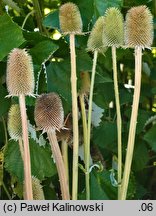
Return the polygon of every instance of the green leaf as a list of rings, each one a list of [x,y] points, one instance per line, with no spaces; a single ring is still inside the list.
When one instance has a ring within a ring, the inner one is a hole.
[[[134,149],[133,164],[132,164],[133,166],[133,170],[134,168],[136,172],[137,171],[144,169],[149,159],[149,155],[148,150],[146,144],[143,140],[136,140],[136,143]]]
[[[34,65],[35,64],[40,65],[44,62],[48,60],[51,56],[58,48],[58,46],[51,41],[53,40],[45,40],[40,42],[30,50],[30,54],[32,55]]]
[[[0,117],[7,113],[9,109],[10,105],[10,99],[9,98],[5,98],[5,96],[9,95],[8,94],[7,90],[2,86],[0,86]]]
[[[62,62],[53,62],[48,65],[47,70],[47,84],[48,92],[56,92],[62,96],[69,104],[70,106],[71,104],[71,98],[70,81],[70,65],[69,61],[64,61]]]
[[[117,138],[117,133],[116,124],[108,122],[104,122],[104,123],[100,125],[101,126],[95,128],[93,132],[93,140],[95,144],[102,148],[106,148],[114,152],[115,152],[115,151],[117,147],[117,146],[114,145]]]
[[[90,190],[91,194],[91,200],[107,200],[109,199],[107,195],[104,190],[104,186],[103,188],[101,184],[100,186],[100,180],[98,176],[94,175],[93,171],[90,176],[90,183],[91,181],[90,186],[91,192]]]
[[[101,0],[103,1],[99,0],[94,0],[94,5],[96,13],[98,16],[103,16],[105,12],[108,7],[121,7],[123,4],[123,0],[115,0],[117,1],[112,0],[106,1],[108,0]]]
[[[29,139],[30,150],[31,154],[31,169],[32,175],[33,175],[39,179],[42,180],[46,177],[48,177],[52,176],[56,174],[56,169],[53,161],[51,157],[51,153],[48,148],[41,147],[37,144],[36,143],[33,139]],[[21,183],[23,180],[23,163],[19,149],[19,147],[18,142],[17,142],[10,140],[6,149],[5,154],[5,169],[11,173],[11,175],[15,175],[19,180]]]
[[[59,10],[56,10],[50,13],[45,17],[43,21],[43,25],[46,27],[55,29],[60,30],[59,19]]]
[[[152,149],[152,150],[156,152],[156,123],[154,126],[150,128],[144,136],[143,139],[149,144]]]
[[[6,14],[2,16],[0,16],[0,60],[2,60],[13,48],[18,47],[25,41],[22,34],[22,31],[19,26],[12,21],[10,17]]]

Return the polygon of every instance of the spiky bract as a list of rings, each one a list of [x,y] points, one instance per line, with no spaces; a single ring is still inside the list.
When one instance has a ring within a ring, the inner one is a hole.
[[[82,32],[82,22],[80,13],[78,7],[73,3],[69,2],[64,4],[60,7],[59,14],[60,26],[62,33],[67,34],[81,34]]]
[[[32,177],[32,184],[33,196],[33,200],[44,200],[45,199],[44,196],[42,185],[41,186],[40,180],[33,176]]]
[[[10,52],[7,63],[7,75],[6,80],[7,84],[7,88],[10,96],[18,96],[21,94],[28,95],[32,95],[34,90],[34,77],[32,60],[31,56],[27,53],[25,49],[14,48],[11,52]]]
[[[37,98],[36,104],[35,107],[35,119],[38,129],[42,130],[45,132],[47,132],[53,130],[59,130],[63,127],[64,113],[61,100],[59,96],[55,93],[49,93],[47,94],[43,94]]]
[[[140,46],[143,48],[150,48],[152,44],[153,40],[153,20],[152,15],[149,9],[145,6],[138,6],[136,7],[132,7],[128,12],[126,16],[125,29],[125,42],[126,46],[133,47]]]

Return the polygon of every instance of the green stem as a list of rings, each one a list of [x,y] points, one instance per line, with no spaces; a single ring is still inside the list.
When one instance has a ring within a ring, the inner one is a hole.
[[[57,140],[55,131],[49,131],[51,132],[47,132],[49,141],[50,141],[52,153],[53,153],[54,159],[55,160],[58,173],[61,188],[62,196],[63,200],[70,200],[69,189],[66,173],[64,164],[62,156]]]
[[[5,139],[5,148],[8,143],[8,138],[7,129],[4,117],[2,117],[3,127],[4,127]]]
[[[96,68],[98,53],[97,49],[95,52],[94,50],[94,57],[93,62],[92,73],[91,82],[90,91],[89,102],[88,119],[88,124],[87,139],[86,156],[86,172],[88,176],[88,180],[90,178],[89,176],[90,160],[90,143],[91,129],[91,125],[92,109],[93,94],[94,84],[95,78]],[[90,193],[87,194],[87,199],[90,199]]]
[[[25,97],[22,93],[19,97],[20,110],[21,114],[22,126],[22,136],[23,140],[24,154],[24,184],[25,188],[24,197],[26,200],[33,200],[32,185],[31,170],[30,153],[29,144],[28,133],[27,116],[26,112]]]
[[[69,171],[68,156],[68,144],[66,140],[62,140],[61,146],[62,150],[62,155],[65,167],[66,177],[67,175],[67,181],[69,185]]]
[[[40,5],[38,0],[33,0],[34,8],[36,16],[37,23],[39,30],[41,33],[46,33],[44,34],[48,35],[46,29],[43,27],[42,22],[42,15]]]
[[[5,185],[3,181],[2,184],[4,190],[6,194],[10,201],[12,199],[11,196],[8,191],[6,186]]]
[[[82,115],[83,130],[84,146],[84,158],[85,166],[85,170],[87,170],[87,121],[86,112],[84,98],[84,94],[80,94],[79,98],[80,98],[81,113]],[[90,191],[89,176],[89,172],[85,171],[85,175],[86,187],[86,199],[90,199]]]
[[[122,170],[122,122],[121,118],[120,103],[119,93],[118,86],[117,70],[116,53],[116,47],[114,46],[112,46],[112,53],[113,69],[114,86],[115,95],[115,99],[117,115],[117,126],[118,142],[118,198],[119,200],[121,190],[121,186]]]
[[[21,28],[23,29],[26,23],[26,22],[30,15],[32,15],[34,12],[34,10],[33,10],[29,12],[26,16],[24,20]]]
[[[78,121],[78,113],[77,94],[77,84],[76,67],[76,63],[75,44],[75,36],[74,34],[70,34],[70,47],[71,65],[71,85],[72,103],[72,108],[73,126],[73,161],[72,186],[72,198],[73,200],[77,200],[78,186],[78,158],[79,140]]]
[[[131,168],[132,161],[134,148],[135,141],[135,137],[137,120],[138,111],[140,94],[141,84],[141,74],[142,64],[141,66],[142,60],[142,48],[140,47],[136,47],[135,50],[135,84],[133,100],[132,111],[131,116],[129,133],[127,149],[125,166],[124,171],[122,183],[121,188],[121,200],[125,200],[127,195],[128,186]]]

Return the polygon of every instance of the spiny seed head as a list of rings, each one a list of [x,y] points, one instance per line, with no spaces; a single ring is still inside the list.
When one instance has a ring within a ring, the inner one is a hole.
[[[71,143],[72,137],[72,119],[71,114],[68,114],[67,119],[66,117],[64,128],[63,128],[59,131],[56,132],[58,142],[59,141],[65,141],[69,144]]]
[[[45,132],[47,132],[53,130],[59,130],[63,127],[64,113],[61,100],[59,96],[55,93],[49,93],[47,94],[43,94],[37,98],[35,108],[35,119],[37,127]]]
[[[14,96],[18,96],[21,94],[28,95],[32,95],[34,90],[34,80],[33,67],[32,60],[31,56],[27,53],[25,49],[22,49],[14,48],[9,55],[7,65],[7,78],[6,78],[9,95]]]
[[[104,17],[102,16],[100,17],[99,17],[94,26],[90,34],[87,45],[87,49],[88,51],[92,51],[93,52],[97,50],[99,52],[104,52],[105,50],[102,38],[104,26]]]
[[[20,108],[18,104],[13,104],[15,105],[12,105],[9,111],[8,116],[8,131],[11,138],[12,139],[17,140],[22,137],[22,128],[21,117]]]
[[[152,15],[149,9],[145,6],[139,6],[137,7],[132,7],[128,12],[126,16],[125,27],[125,44],[130,47],[133,47],[140,46],[144,48],[150,48],[152,44],[153,40],[153,20]]]
[[[35,178],[37,177],[32,176],[32,184],[33,198],[35,200],[44,200],[45,199],[42,187],[40,183],[39,179]]]
[[[78,7],[73,3],[69,2],[64,4],[60,7],[59,14],[60,25],[61,31],[65,34],[81,34],[82,32],[82,22],[80,13]]]
[[[124,22],[123,17],[121,13],[118,8],[112,7],[108,9],[107,8],[104,18],[104,22],[103,39],[103,43],[107,45],[105,46],[114,46],[118,47],[122,45],[123,45],[124,41]]]

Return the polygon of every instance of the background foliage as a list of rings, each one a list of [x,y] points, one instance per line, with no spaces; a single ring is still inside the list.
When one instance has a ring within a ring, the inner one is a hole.
[[[36,88],[34,93],[39,94],[53,91],[58,93],[62,98],[65,114],[71,112],[70,70],[69,41],[69,37],[61,37],[58,16],[58,9],[60,5],[69,1],[63,0],[39,0],[40,10],[36,7],[35,0],[2,0],[0,3],[0,149],[5,149],[4,161],[0,165],[1,173],[0,182],[0,187],[2,184],[2,179],[12,199],[17,199],[21,198],[21,193],[20,186],[23,180],[23,166],[17,142],[9,140],[7,129],[7,113],[12,103],[17,103],[17,98],[7,99],[4,97],[8,94],[6,87],[6,63],[9,52],[15,47],[26,48],[32,56],[34,67]],[[98,107],[102,109],[101,119],[92,127],[91,156],[94,163],[100,165],[100,169],[96,167],[92,169],[91,176],[91,199],[117,199],[117,190],[115,181],[116,175],[117,138],[116,129],[116,111],[114,106],[110,108],[110,102],[114,101],[114,94],[112,74],[111,51],[108,49],[105,55],[99,55],[98,61],[94,95],[94,102]],[[128,199],[156,199],[156,101],[156,63],[155,34],[153,46],[152,50],[144,50],[143,61],[142,82],[141,95],[137,125],[137,131],[132,169],[128,194]],[[81,82],[80,72],[91,72],[92,64],[92,53],[87,53],[86,49],[88,37],[88,33],[99,16],[103,15],[107,8],[112,6],[119,7],[124,16],[130,7],[144,4],[148,6],[152,12],[154,19],[154,27],[156,32],[156,4],[155,0],[85,0],[70,0],[77,4],[80,10],[83,22],[83,31],[87,33],[82,36],[76,36],[77,69],[78,83],[78,87],[80,90]],[[59,184],[55,165],[51,157],[50,148],[45,136],[40,135],[40,133],[35,131],[34,112],[34,107],[35,99],[28,97],[26,101],[29,121],[30,143],[32,170],[32,174],[41,180],[43,187],[46,199],[56,199],[60,198]],[[126,88],[125,84],[133,83],[134,73],[134,51],[131,49],[117,49],[119,85],[123,126],[123,156],[125,157],[131,108],[133,93],[133,88]],[[79,169],[79,199],[85,199],[85,193],[84,174],[82,169]],[[0,199],[8,199],[6,191],[1,187]],[[70,157],[69,156],[70,168],[72,163],[72,149],[69,149]],[[94,119],[98,118],[98,109],[94,109]],[[79,162],[83,166],[83,157],[81,156]],[[80,128],[81,126],[81,117],[80,119]]]

